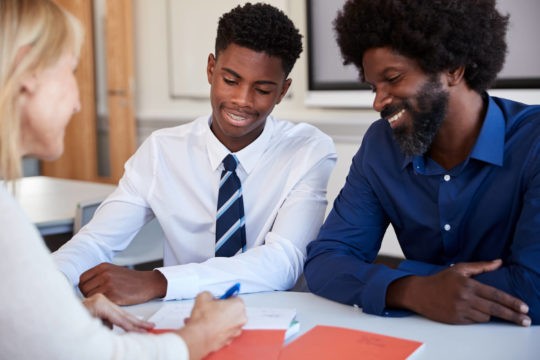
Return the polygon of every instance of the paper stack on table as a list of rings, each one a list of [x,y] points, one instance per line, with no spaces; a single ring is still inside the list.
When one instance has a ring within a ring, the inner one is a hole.
[[[246,313],[248,320],[241,335],[229,345],[215,353],[210,354],[205,360],[250,360],[254,359],[263,360],[277,359],[285,340],[290,338],[299,331],[299,324],[295,319],[297,309],[285,308],[247,307]],[[184,319],[190,316],[193,303],[181,302],[166,303],[154,314],[148,320],[156,324],[153,333],[161,333],[180,328],[184,325]]]
[[[243,330],[263,329],[268,330],[288,330],[292,323],[293,325],[290,332],[299,331],[298,323],[293,323],[296,315],[296,309],[287,308],[246,307],[246,312],[248,320]],[[155,329],[178,329],[184,325],[184,319],[190,316],[193,303],[175,302],[166,303],[155,313],[147,320],[156,323]]]

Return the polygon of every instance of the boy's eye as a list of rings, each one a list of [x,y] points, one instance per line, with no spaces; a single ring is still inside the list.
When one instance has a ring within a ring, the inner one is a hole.
[[[235,84],[236,82],[237,81],[227,78],[223,78],[225,83],[231,85]]]
[[[265,90],[261,89],[256,89],[257,92],[263,95],[267,95],[270,94],[270,91]]]

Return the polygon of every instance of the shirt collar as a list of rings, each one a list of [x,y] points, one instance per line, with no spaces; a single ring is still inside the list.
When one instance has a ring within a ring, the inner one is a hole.
[[[505,130],[505,122],[504,115],[491,96],[488,96],[488,105],[486,115],[479,135],[469,157],[499,166],[503,165]],[[413,162],[415,167],[423,167],[425,164],[423,156],[405,156],[402,166],[403,170],[409,163]]]
[[[481,130],[476,143],[472,150],[470,157],[479,160],[496,165],[501,166],[503,165],[505,134],[505,121],[503,113],[491,97],[488,97],[488,106],[486,116]]]
[[[272,116],[268,116],[265,123],[263,131],[253,142],[243,149],[233,154],[237,157],[240,167],[248,174],[253,170],[259,161],[260,158],[268,146],[274,130],[274,120]],[[226,156],[231,153],[217,138],[210,129],[212,118],[210,114],[207,123],[207,151],[211,166],[213,170],[217,170]]]

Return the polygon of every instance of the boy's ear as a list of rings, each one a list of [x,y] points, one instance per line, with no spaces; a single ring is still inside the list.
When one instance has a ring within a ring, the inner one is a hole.
[[[211,53],[208,55],[207,66],[207,79],[209,84],[212,84],[212,78],[215,66],[216,60],[215,55]]]
[[[287,93],[290,86],[292,82],[292,79],[289,78],[285,80],[282,88],[278,99],[276,103],[277,104],[279,104],[283,98],[284,98]]]

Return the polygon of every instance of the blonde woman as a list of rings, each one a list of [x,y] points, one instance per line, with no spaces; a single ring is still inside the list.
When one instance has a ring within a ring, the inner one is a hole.
[[[80,109],[78,88],[74,77],[82,36],[80,25],[74,17],[62,10],[49,0],[0,0],[0,175],[4,181],[4,186],[0,186],[0,283],[2,290],[0,298],[0,352],[5,359],[199,359],[227,344],[239,333],[246,320],[244,307],[240,299],[214,300],[208,292],[198,295],[188,324],[177,332],[160,335],[144,334],[153,325],[137,319],[110,302],[101,294],[85,300],[86,310],[74,293],[63,275],[57,271],[42,240],[5,185],[20,176],[21,156],[30,155],[43,159],[56,159],[63,151],[63,137],[65,128],[72,115]],[[112,332],[97,318],[122,327],[131,332],[121,335]]]

